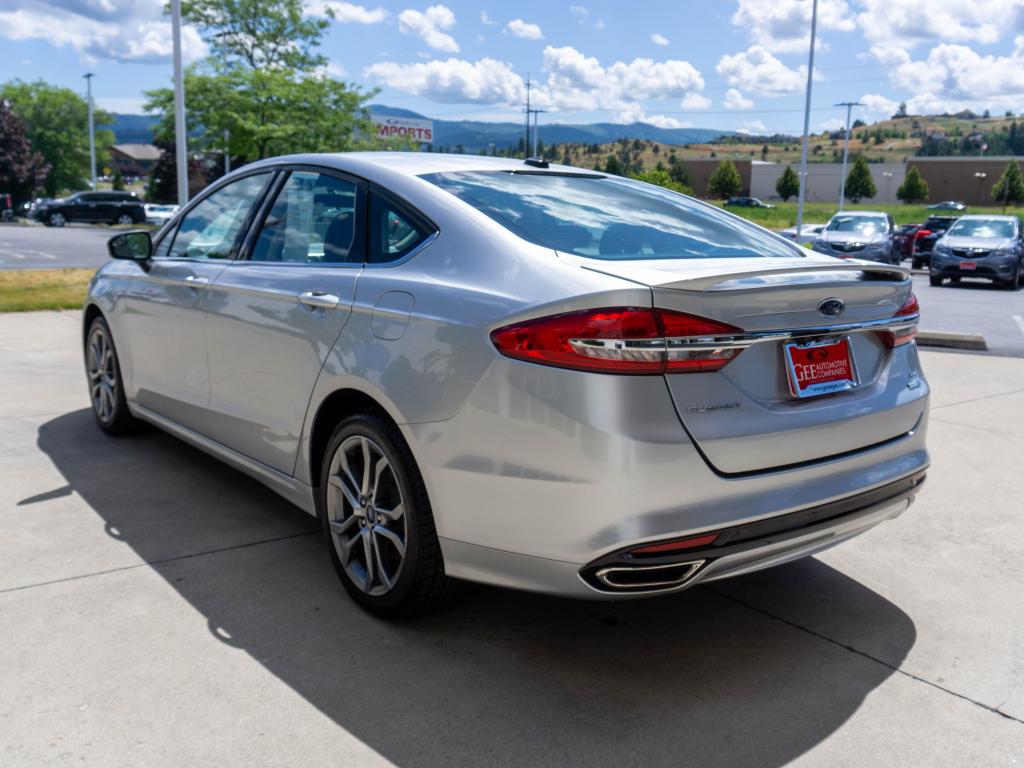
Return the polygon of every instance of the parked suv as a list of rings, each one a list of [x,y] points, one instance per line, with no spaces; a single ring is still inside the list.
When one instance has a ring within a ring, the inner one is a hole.
[[[958,220],[958,216],[930,216],[920,228],[914,233],[911,251],[912,268],[917,269],[930,264],[931,253],[936,243]]]
[[[728,199],[725,203],[726,206],[735,207],[746,207],[772,209],[776,206],[767,203],[755,197],[734,197]]]
[[[985,278],[1012,290],[1018,289],[1024,276],[1022,272],[1022,257],[1024,246],[1020,219],[1015,216],[970,215],[959,218],[936,244],[931,255],[930,282],[931,286],[940,286],[946,277],[957,283],[961,277]]]
[[[80,222],[116,224],[137,224],[145,222],[146,216],[143,204],[136,194],[122,191],[98,191],[96,192],[79,192],[66,197],[40,203],[34,208],[33,215],[48,226],[60,227],[72,221]]]
[[[842,212],[835,214],[812,245],[814,251],[843,259],[859,259],[899,265],[900,256],[894,247],[894,236],[895,226],[891,215],[885,212],[857,211],[848,213]]]

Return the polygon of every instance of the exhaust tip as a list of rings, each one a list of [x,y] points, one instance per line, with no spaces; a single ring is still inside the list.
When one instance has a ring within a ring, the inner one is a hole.
[[[706,561],[702,559],[658,565],[616,565],[600,568],[593,572],[593,577],[604,591],[627,592],[650,592],[667,591],[681,587],[693,577]]]

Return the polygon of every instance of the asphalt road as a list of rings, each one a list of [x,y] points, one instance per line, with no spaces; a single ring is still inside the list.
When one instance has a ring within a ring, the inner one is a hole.
[[[993,286],[985,281],[964,280],[959,286],[930,287],[926,274],[916,274],[914,278],[916,292],[922,307],[922,330],[982,334],[987,341],[990,354],[1024,357],[1024,291],[1013,292]],[[99,268],[109,258],[105,244],[114,230],[104,227],[73,225],[59,229],[40,226],[0,225],[0,269],[75,267]]]
[[[73,267],[97,268],[109,259],[106,242],[115,231],[107,227],[84,225],[72,225],[61,228],[51,228],[35,224],[0,224],[0,269],[27,269]]]
[[[91,420],[81,362],[78,312],[0,315],[0,564],[0,765],[181,766],[526,766],[530,768],[724,766],[827,768],[863,766],[1007,766],[1024,764],[1024,574],[1018,485],[1019,457],[1024,450],[1024,360],[922,351],[922,360],[934,391],[929,436],[933,469],[916,503],[902,516],[816,557],[655,600],[599,604],[476,587],[449,610],[411,622],[379,622],[356,608],[335,579],[314,521],[254,481],[155,429],[124,440],[104,437]]]

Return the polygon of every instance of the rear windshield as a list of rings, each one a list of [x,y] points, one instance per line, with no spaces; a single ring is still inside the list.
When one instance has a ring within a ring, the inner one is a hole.
[[[942,219],[930,219],[925,223],[924,227],[933,231],[944,231],[950,228],[957,220],[952,218],[944,218]]]
[[[1015,236],[1015,229],[1013,221],[1002,219],[960,219],[948,232],[949,236],[962,237],[992,238],[1007,239]]]
[[[487,171],[428,174],[422,177],[454,195],[529,242],[584,257],[607,260],[686,259],[737,257],[790,257],[802,255],[800,251],[766,231],[705,204],[653,186],[611,177],[521,173]]]
[[[887,227],[887,220],[881,216],[835,216],[829,223],[827,228],[829,231],[848,232],[879,232],[884,231]]]

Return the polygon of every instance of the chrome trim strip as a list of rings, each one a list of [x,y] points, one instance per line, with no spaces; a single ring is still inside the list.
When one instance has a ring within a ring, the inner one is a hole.
[[[704,559],[696,561],[687,561],[654,566],[639,566],[633,567],[611,566],[600,569],[594,575],[603,584],[613,590],[634,593],[638,593],[643,590],[650,591],[659,591],[679,587],[689,580],[701,566],[705,563]],[[680,577],[666,581],[639,582],[627,584],[616,583],[608,576],[617,572],[626,572],[633,573],[676,569],[689,566],[685,573]]]

